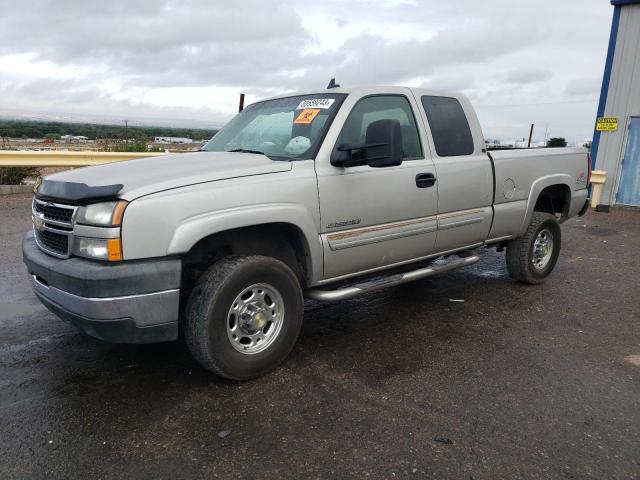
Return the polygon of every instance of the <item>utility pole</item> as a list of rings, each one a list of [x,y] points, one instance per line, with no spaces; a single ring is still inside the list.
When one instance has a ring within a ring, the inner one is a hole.
[[[128,121],[130,120],[125,119],[123,121],[125,125],[125,143],[128,144]]]
[[[531,146],[533,130],[534,130],[534,124],[531,124],[530,132],[528,142],[528,144],[527,148],[530,148]]]
[[[240,112],[243,110],[244,106],[245,95],[244,93],[240,93],[239,105],[239,109],[238,112]]]

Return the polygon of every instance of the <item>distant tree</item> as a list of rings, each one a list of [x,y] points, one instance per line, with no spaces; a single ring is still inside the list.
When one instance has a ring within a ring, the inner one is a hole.
[[[5,124],[0,124],[0,149],[5,149],[8,145],[8,140],[10,129],[9,125]]]
[[[45,139],[54,140],[56,140],[60,138],[60,135],[51,133],[49,133],[44,136]]]
[[[147,139],[142,132],[132,130],[130,138],[123,138],[119,140],[115,146],[110,148],[110,151],[127,152],[144,152],[148,151],[147,146]]]
[[[71,123],[40,121],[22,121],[8,120],[2,122],[4,130],[8,130],[7,136],[21,138],[44,138],[46,134],[54,134],[58,136],[66,134],[87,136],[90,140],[99,139],[124,139],[126,135],[124,126],[81,123]],[[217,130],[213,129],[200,129],[146,126],[128,126],[128,135],[130,139],[139,135],[146,137],[165,136],[188,137],[196,141],[208,140],[214,136]]]
[[[561,137],[554,137],[549,139],[547,143],[547,147],[565,147],[567,146],[567,142],[565,138]]]

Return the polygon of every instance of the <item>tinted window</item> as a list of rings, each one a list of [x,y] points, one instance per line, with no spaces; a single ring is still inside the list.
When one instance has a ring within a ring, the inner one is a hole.
[[[343,127],[337,144],[361,145],[365,143],[367,127],[373,122],[384,119],[398,120],[401,126],[403,143],[403,156],[409,159],[422,157],[422,151],[415,119],[412,109],[406,97],[398,95],[394,96],[377,96],[367,97],[361,100],[355,105]]]
[[[458,100],[454,98],[433,96],[423,96],[421,100],[427,116],[431,130],[434,143],[437,154],[442,157],[472,154],[474,150],[473,137],[464,111]]]

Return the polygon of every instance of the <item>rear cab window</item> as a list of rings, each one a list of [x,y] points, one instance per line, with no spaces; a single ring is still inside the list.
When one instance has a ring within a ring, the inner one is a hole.
[[[456,98],[436,96],[422,96],[421,101],[427,117],[437,155],[443,157],[470,155],[474,153],[474,141],[466,115],[460,103]]]

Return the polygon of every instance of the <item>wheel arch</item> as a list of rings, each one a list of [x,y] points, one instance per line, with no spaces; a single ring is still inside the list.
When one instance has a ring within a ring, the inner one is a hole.
[[[556,174],[543,177],[535,181],[532,185],[527,202],[527,209],[522,223],[519,230],[520,235],[525,233],[535,211],[545,212],[554,214],[561,213],[560,221],[563,221],[568,215],[571,210],[572,194],[572,177],[564,174]],[[552,202],[551,206],[545,201],[548,199]],[[554,211],[556,207],[560,209]]]
[[[255,207],[216,212],[188,219],[177,228],[169,245],[167,255],[181,255],[188,263],[199,256],[207,256],[214,249],[222,249],[229,254],[251,253],[269,255],[291,264],[291,254],[300,266],[301,280],[305,283],[313,283],[314,279],[322,275],[322,251],[319,237],[313,221],[303,208],[295,205],[287,206],[279,206]]]
[[[561,220],[567,217],[569,213],[571,204],[571,191],[569,186],[564,184],[556,184],[545,187],[539,194],[534,207],[534,211],[549,213],[555,216],[559,214]]]

